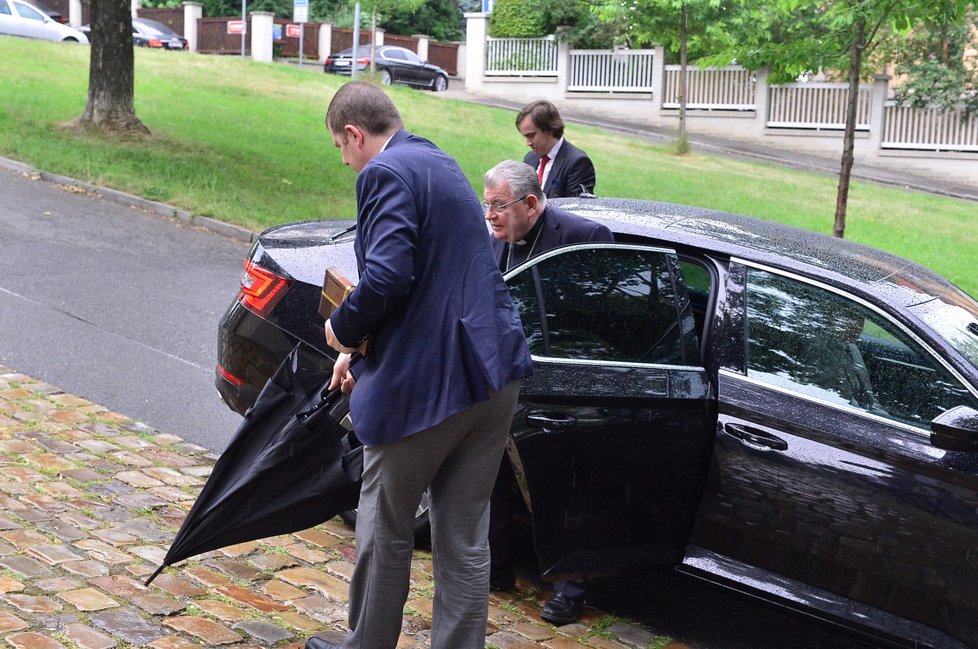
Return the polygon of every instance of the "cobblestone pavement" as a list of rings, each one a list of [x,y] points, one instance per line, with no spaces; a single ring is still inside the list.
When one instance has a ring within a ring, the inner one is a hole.
[[[345,630],[347,589],[355,558],[352,531],[337,519],[305,532],[232,546],[171,566],[147,588],[141,584],[161,562],[174,535],[216,460],[214,453],[0,365],[0,638],[10,647],[28,649],[143,647],[170,649],[205,646],[254,647],[302,647],[306,637],[315,634],[338,642]],[[636,625],[587,607],[579,623],[558,629],[540,620],[538,610],[549,591],[522,578],[516,593],[491,595],[486,646],[507,649],[647,648],[680,649],[684,646],[654,635]],[[433,586],[430,553],[415,551],[411,587],[399,649],[427,648]]]

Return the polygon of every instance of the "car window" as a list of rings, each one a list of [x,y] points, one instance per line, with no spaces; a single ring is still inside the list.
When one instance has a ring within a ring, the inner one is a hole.
[[[408,50],[403,52],[404,56],[409,62],[421,64],[422,60],[413,52]]]
[[[978,402],[962,384],[919,343],[882,315],[845,296],[799,280],[751,267],[747,277],[747,374],[752,378],[820,400],[852,408],[925,429],[935,416],[957,405],[966,405],[978,408]]]
[[[397,50],[390,49],[385,51],[384,54],[385,58],[403,60],[405,59],[404,55],[401,51]]]
[[[6,0],[0,0],[0,14],[11,15],[11,10],[7,4]]]
[[[44,21],[44,15],[32,7],[18,2],[15,6],[19,14],[24,18],[33,20]]]
[[[508,280],[511,294],[520,314],[531,353],[537,356],[565,359],[680,365],[699,365],[698,342],[689,301],[677,258],[668,251],[630,247],[575,247],[534,259]]]

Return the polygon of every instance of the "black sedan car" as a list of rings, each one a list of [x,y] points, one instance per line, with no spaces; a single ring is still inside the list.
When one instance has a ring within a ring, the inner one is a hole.
[[[189,46],[188,40],[183,37],[171,28],[155,20],[143,18],[133,18],[133,44],[140,47],[161,48],[171,50],[187,50]]]
[[[978,303],[941,277],[909,261],[855,243],[741,216],[654,202],[582,198],[557,202],[561,207],[605,224],[615,233],[616,242],[576,245],[549,251],[506,274],[533,355],[535,374],[524,382],[507,452],[530,511],[539,566],[550,577],[608,573],[639,565],[672,568],[830,623],[874,643],[907,647],[978,647]],[[324,268],[335,265],[356,278],[351,233],[342,234],[333,221],[281,225],[262,233],[246,261],[242,289],[220,323],[217,386],[229,405],[242,412],[285,354],[297,343],[320,353],[325,367],[331,363],[317,309]]]
[[[189,41],[183,37],[171,28],[157,21],[149,19],[136,17],[132,18],[133,36],[133,46],[182,51],[189,49]],[[79,28],[86,36],[91,37],[91,25],[85,25]]]
[[[422,60],[416,53],[402,46],[376,46],[375,66],[381,82],[386,86],[395,83],[444,92],[448,87],[448,73],[440,67]],[[324,72],[350,76],[354,65],[356,65],[358,73],[367,71],[370,66],[371,47],[363,46],[358,49],[356,61],[353,60],[353,48],[347,49],[327,57],[324,63]]]

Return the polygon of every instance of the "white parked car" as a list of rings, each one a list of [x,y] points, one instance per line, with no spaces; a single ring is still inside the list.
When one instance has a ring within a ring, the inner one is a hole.
[[[80,31],[51,19],[48,15],[30,3],[19,0],[0,0],[0,34],[6,34],[55,41],[62,41],[84,43],[89,43],[88,38]]]

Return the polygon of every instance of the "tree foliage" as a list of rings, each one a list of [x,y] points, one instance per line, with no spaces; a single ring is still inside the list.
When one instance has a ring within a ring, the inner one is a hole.
[[[978,12],[973,5],[968,12],[965,20],[954,22],[946,19],[930,24],[915,26],[906,38],[883,43],[881,59],[892,66],[898,80],[894,99],[901,104],[915,108],[938,107],[948,111],[962,105],[967,114],[978,113],[978,55],[968,53],[969,43],[978,43]]]
[[[545,36],[549,33],[542,11],[534,0],[496,0],[489,18],[489,35],[496,38],[529,38]]]

